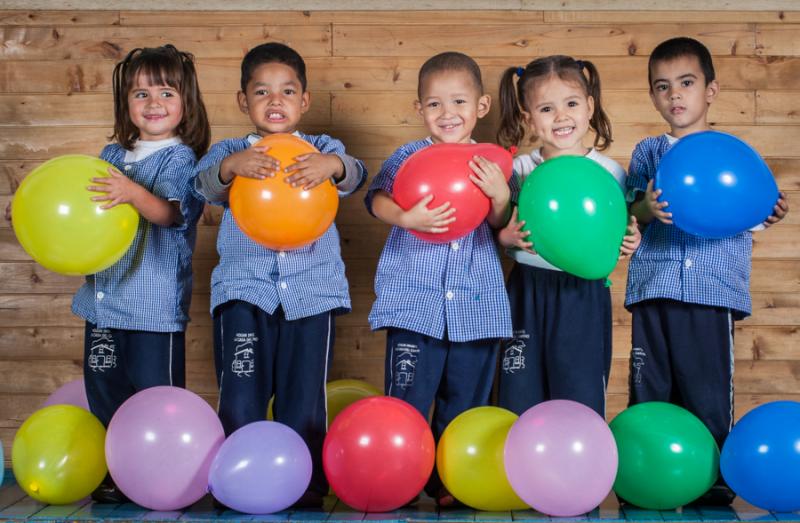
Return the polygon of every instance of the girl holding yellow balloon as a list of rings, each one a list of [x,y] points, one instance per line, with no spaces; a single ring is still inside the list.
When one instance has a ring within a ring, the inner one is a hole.
[[[343,143],[326,135],[307,135],[296,130],[310,103],[304,60],[297,52],[281,43],[265,43],[250,50],[243,60],[239,109],[251,119],[256,131],[242,138],[227,139],[215,144],[198,165],[194,188],[207,202],[225,207],[217,241],[220,262],[212,273],[211,308],[214,324],[215,363],[220,390],[218,411],[227,436],[246,424],[264,419],[270,398],[274,392],[273,419],[294,428],[309,446],[313,464],[312,482],[298,505],[319,507],[328,489],[322,466],[322,446],[326,431],[325,383],[334,331],[334,314],[349,312],[351,307],[337,231],[333,224],[339,197],[351,194],[365,182],[366,170],[363,163],[346,154]]]
[[[210,129],[198,85],[192,56],[169,45],[156,48],[133,49],[113,70],[114,121],[113,143],[104,148],[100,157],[111,164],[107,176],[93,178],[86,197],[101,203],[101,209],[130,205],[142,216],[130,248],[118,261],[106,269],[88,276],[73,299],[73,312],[86,320],[84,371],[90,409],[106,427],[118,407],[135,392],[157,385],[184,386],[184,333],[187,322],[192,283],[191,259],[195,241],[196,223],[202,211],[202,203],[190,191],[190,182],[197,156],[206,151],[210,138]],[[118,502],[124,499],[108,479],[93,495],[99,501]]]

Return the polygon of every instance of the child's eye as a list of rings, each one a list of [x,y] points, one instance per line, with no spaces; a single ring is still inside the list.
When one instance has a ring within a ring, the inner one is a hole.
[[[292,95],[296,93],[297,92],[293,89],[285,89],[284,92],[285,95]]]
[[[169,91],[165,91],[161,93],[161,95],[162,97],[167,98],[175,96],[175,95],[173,92]]]
[[[655,90],[658,91],[666,91],[668,88],[667,84],[658,84],[655,86]]]
[[[551,111],[551,108],[546,106],[546,107],[539,108],[541,113],[546,113]]]
[[[439,106],[439,102],[428,102],[426,106],[430,108],[435,108]]]
[[[257,89],[254,94],[260,96],[268,95],[267,94],[267,90],[265,89]]]
[[[141,91],[139,92],[134,93],[134,98],[146,98],[148,93]]]
[[[579,105],[577,101],[573,100],[568,102],[568,107],[576,107]]]
[[[682,86],[687,87],[693,85],[694,81],[690,79],[683,80],[682,85]]]
[[[456,104],[463,104],[467,103],[466,100],[462,99],[457,99],[453,102]]]

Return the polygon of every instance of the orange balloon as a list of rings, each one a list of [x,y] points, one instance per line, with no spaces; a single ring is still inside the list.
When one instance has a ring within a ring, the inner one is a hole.
[[[300,187],[294,188],[284,180],[296,171],[282,172],[285,168],[295,163],[299,155],[320,152],[307,142],[293,135],[280,133],[262,138],[255,146],[269,147],[267,154],[280,162],[280,171],[273,177],[260,180],[243,177],[235,177],[229,196],[230,207],[235,221],[244,233],[254,241],[272,250],[283,250],[294,249],[308,245],[323,235],[335,218],[339,202],[338,193],[332,183],[326,182],[306,191]]]

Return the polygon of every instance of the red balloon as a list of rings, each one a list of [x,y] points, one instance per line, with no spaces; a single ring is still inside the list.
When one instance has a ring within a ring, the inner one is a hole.
[[[393,188],[393,199],[403,210],[408,210],[429,194],[433,194],[435,198],[426,206],[430,209],[437,207],[449,201],[456,210],[455,214],[456,220],[448,226],[449,230],[443,233],[425,233],[414,231],[409,231],[421,239],[435,243],[445,243],[464,236],[480,225],[490,211],[490,199],[468,178],[472,173],[468,163],[474,156],[481,156],[499,165],[508,181],[512,173],[513,159],[510,152],[494,144],[443,144],[436,144],[416,152],[407,159],[398,171]]]
[[[357,510],[372,512],[390,511],[400,507],[412,500],[421,490],[431,474],[435,458],[435,445],[432,433],[425,419],[409,404],[399,399],[388,397],[372,397],[357,401],[346,408],[335,418],[327,433],[323,448],[323,466],[332,489],[339,499]]]

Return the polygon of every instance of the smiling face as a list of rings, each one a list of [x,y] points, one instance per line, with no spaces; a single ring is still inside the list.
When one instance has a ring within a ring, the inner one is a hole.
[[[149,82],[148,76],[140,73],[136,77],[135,81],[128,93],[128,110],[131,121],[139,131],[139,139],[145,141],[152,141],[166,139],[176,136],[176,130],[183,118],[183,105],[180,93],[177,89],[167,85],[154,85]]]
[[[488,113],[492,99],[487,95],[482,95],[469,72],[461,70],[445,70],[432,73],[425,78],[420,89],[420,100],[415,102],[416,109],[422,117],[434,143],[470,143],[472,132],[478,120]]]
[[[716,79],[707,84],[697,56],[681,56],[671,60],[655,62],[651,68],[651,86],[650,94],[653,104],[671,128],[671,134],[677,138],[709,128],[707,121],[708,108],[715,98],[719,89]]]
[[[310,103],[310,96],[308,92],[302,90],[302,85],[295,70],[290,66],[277,62],[271,62],[262,64],[255,68],[244,92],[238,92],[238,100],[241,111],[248,115],[260,136],[264,136],[277,133],[291,133],[295,131],[304,113],[308,110]]]
[[[542,142],[542,154],[545,159],[563,155],[584,155],[588,152],[582,141],[589,130],[591,117],[594,110],[594,101],[579,83],[563,80],[555,74],[532,83],[526,94],[526,106],[530,112],[524,112],[525,119],[529,127]]]

